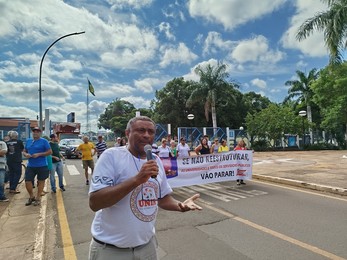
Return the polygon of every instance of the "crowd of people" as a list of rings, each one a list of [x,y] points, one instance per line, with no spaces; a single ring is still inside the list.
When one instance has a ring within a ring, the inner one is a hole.
[[[30,198],[25,205],[39,205],[41,196],[45,194],[43,191],[45,180],[49,178],[52,193],[56,193],[57,188],[55,176],[58,175],[58,187],[61,191],[65,191],[65,186],[63,182],[63,162],[65,159],[59,148],[59,137],[55,134],[51,134],[48,140],[42,137],[40,128],[36,127],[32,129],[33,137],[28,139],[24,147],[23,141],[18,139],[18,133],[15,131],[9,131],[7,136],[4,141],[0,141],[0,202],[6,202],[10,200],[5,196],[5,183],[9,183],[9,193],[14,194],[20,193],[17,187],[21,175],[22,167],[22,157],[28,159],[27,166],[27,171],[25,175],[25,186]],[[90,184],[88,170],[90,168],[92,175],[95,167],[93,158],[95,154],[98,160],[108,147],[102,135],[98,135],[96,144],[90,141],[88,136],[82,136],[83,143],[75,149],[82,154],[82,163],[84,171],[86,185]],[[154,141],[152,145],[152,152],[160,158],[180,157],[184,157],[192,155],[190,146],[186,142],[186,137],[181,137],[178,142],[176,135],[173,140],[170,134],[161,140],[159,147]],[[195,147],[194,152],[198,155],[228,152],[229,150],[226,140],[215,138],[212,143],[206,134],[200,140],[200,144]],[[129,145],[128,141],[126,137],[116,137],[114,147],[120,147]],[[233,150],[248,150],[245,141],[241,139]],[[244,180],[238,179],[237,185],[245,184]],[[36,184],[38,188],[35,196],[33,192]]]
[[[226,141],[216,138],[212,143],[205,134],[192,152],[184,137],[171,139],[171,134],[162,139],[159,146],[154,142],[155,132],[155,124],[149,117],[139,116],[129,120],[125,132],[127,137],[117,137],[113,148],[109,148],[102,135],[98,136],[96,144],[90,141],[88,136],[83,136],[83,142],[75,149],[82,154],[82,163],[85,175],[86,186],[90,184],[89,193],[89,206],[96,213],[91,227],[92,239],[90,244],[89,259],[93,260],[102,259],[113,259],[120,256],[124,259],[133,259],[134,255],[149,259],[157,259],[157,244],[154,225],[159,207],[166,210],[183,212],[203,209],[194,202],[200,197],[198,193],[182,202],[175,199],[171,196],[172,190],[167,180],[164,158],[183,157],[191,156],[193,151],[197,155],[229,152],[229,147]],[[0,142],[0,201],[5,202],[9,200],[5,195],[4,188],[6,166],[9,172],[10,193],[16,194],[20,192],[17,188],[21,173],[22,155],[28,160],[25,175],[25,186],[29,196],[26,206],[33,205],[40,205],[46,179],[49,178],[52,192],[56,193],[57,188],[55,174],[58,176],[58,184],[61,191],[65,191],[63,176],[63,163],[65,159],[59,148],[59,137],[55,134],[51,134],[50,139],[41,137],[41,129],[36,127],[32,129],[32,138],[27,139],[25,145],[18,138],[18,133],[10,130],[8,140]],[[247,150],[246,143],[241,139],[233,150]],[[157,155],[149,158],[145,148],[147,144],[152,144],[152,153]],[[88,169],[91,169],[91,183],[89,179]],[[240,179],[238,185],[246,183]],[[37,183],[36,195],[33,189]],[[95,154],[98,162],[94,164]]]

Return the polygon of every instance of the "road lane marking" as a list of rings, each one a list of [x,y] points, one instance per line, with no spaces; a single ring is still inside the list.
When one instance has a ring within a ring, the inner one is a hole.
[[[326,194],[319,193],[318,191],[314,192],[312,191],[304,190],[304,188],[298,188],[286,186],[289,184],[286,184],[284,185],[271,183],[269,182],[252,179],[251,182],[257,182],[255,183],[265,184],[271,186],[280,187],[278,188],[283,188],[309,194],[312,195],[320,196],[322,197],[329,198],[342,201],[347,202],[347,199],[333,196]]]
[[[233,188],[232,188],[218,184],[206,184],[202,185],[192,185],[194,186],[176,188],[174,189],[175,193],[179,190],[184,190],[192,194],[198,193],[203,194],[218,200],[225,202],[236,201],[240,199],[244,199],[249,198],[256,196],[263,195],[267,194],[267,192],[254,190],[250,191],[246,191],[241,189]]]
[[[203,200],[199,199],[199,202],[205,204],[204,207],[208,208],[229,218],[237,221],[246,225],[275,237],[288,242],[292,244],[296,245],[312,252],[316,254],[318,254],[330,259],[337,260],[346,260],[346,259],[329,252],[301,241],[285,235],[283,234],[262,226],[243,218],[236,216],[231,213],[215,207],[211,205],[205,203]]]
[[[58,190],[56,194],[58,214],[59,218],[60,227],[62,240],[64,255],[64,259],[75,260],[77,260],[77,258],[73,243],[69,226],[63,200],[62,193],[62,192]]]
[[[66,165],[68,171],[70,175],[80,175],[80,173],[77,169],[75,165]]]

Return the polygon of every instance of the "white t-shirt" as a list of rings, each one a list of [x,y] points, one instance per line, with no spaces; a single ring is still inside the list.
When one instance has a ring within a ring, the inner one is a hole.
[[[2,156],[0,156],[0,169],[6,169],[6,155]],[[3,152],[7,152],[8,148],[7,149],[7,145],[4,141],[0,141],[0,150],[5,151]]]
[[[159,150],[158,156],[162,158],[166,158],[169,157],[170,149],[168,146],[164,147],[162,145],[158,147],[158,152]]]
[[[155,223],[158,210],[158,205],[157,201],[146,201],[148,199],[158,198],[159,196],[163,197],[172,192],[172,190],[167,181],[164,169],[161,161],[157,156],[153,155],[157,162],[159,167],[159,173],[156,179],[151,178],[145,183],[137,187],[116,204],[110,207],[102,209],[96,212],[91,228],[92,236],[101,241],[121,247],[134,247],[148,243],[155,233]],[[134,157],[125,146],[107,149],[99,159],[96,164],[93,175],[89,193],[111,186],[114,186],[136,175],[147,160]]]
[[[177,146],[178,157],[185,157],[189,156],[189,153],[190,149],[188,144],[182,145],[182,143],[179,143]]]

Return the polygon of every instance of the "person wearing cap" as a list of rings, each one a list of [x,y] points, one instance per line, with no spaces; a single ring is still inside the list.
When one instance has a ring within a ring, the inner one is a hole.
[[[181,137],[180,140],[180,142],[177,146],[177,157],[186,157],[190,156],[190,148],[188,144],[186,144],[186,139],[183,137]]]
[[[105,141],[104,142],[103,137],[102,135],[98,135],[98,141],[95,146],[95,147],[97,151],[97,158],[99,158],[103,152],[107,149],[107,145]]]
[[[27,167],[25,174],[25,184],[27,191],[29,195],[29,199],[25,205],[28,206],[32,204],[35,206],[40,205],[40,197],[43,192],[46,179],[49,177],[49,172],[47,160],[47,156],[52,154],[52,150],[47,140],[41,137],[41,129],[37,127],[32,129],[33,138],[27,139],[23,153],[24,157],[28,158],[28,162]],[[35,198],[33,191],[33,182],[36,176],[38,181],[37,195]]]
[[[58,143],[59,141],[58,136],[55,134],[51,134],[50,137],[50,144],[52,151],[52,169],[50,173],[50,179],[51,189],[53,193],[56,193],[56,187],[55,172],[57,173],[58,177],[59,186],[61,191],[65,191],[65,189],[63,181],[63,163],[64,157],[60,152]]]
[[[117,137],[116,142],[114,146],[116,147],[120,147],[121,145],[121,137]]]

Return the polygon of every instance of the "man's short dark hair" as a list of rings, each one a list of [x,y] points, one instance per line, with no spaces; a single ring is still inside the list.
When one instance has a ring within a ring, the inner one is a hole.
[[[151,122],[154,126],[155,129],[156,127],[156,123],[150,118],[146,116],[136,116],[138,117],[134,117],[129,120],[127,124],[126,130],[131,130],[132,125],[136,122],[139,121],[144,121]]]
[[[51,134],[50,137],[51,139],[56,137],[56,135],[55,134]]]

